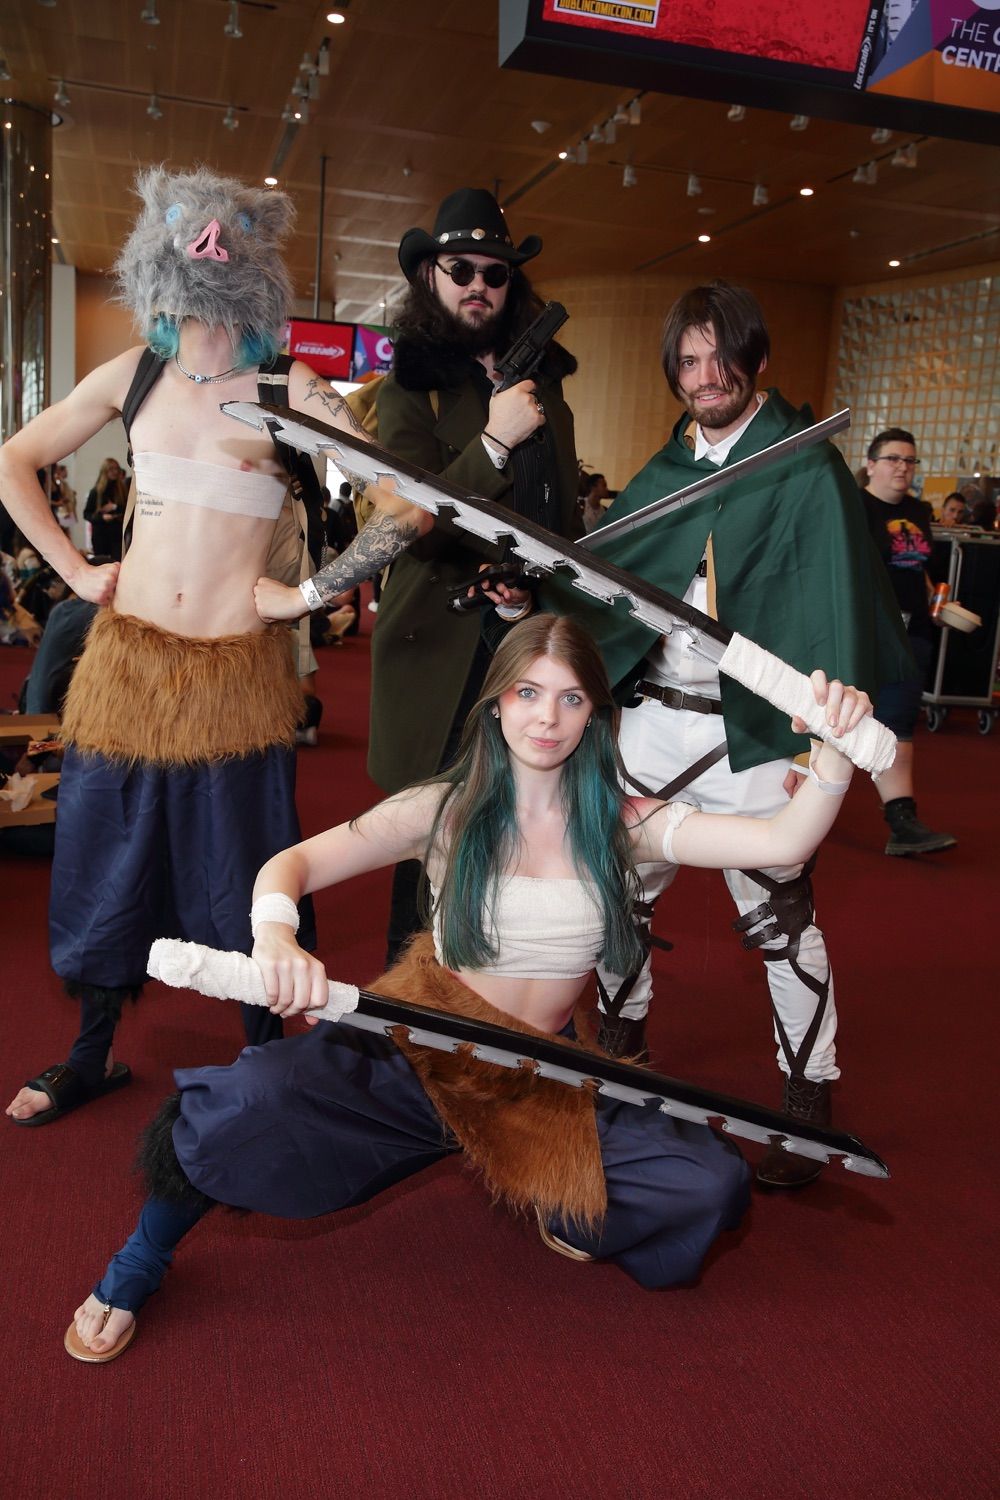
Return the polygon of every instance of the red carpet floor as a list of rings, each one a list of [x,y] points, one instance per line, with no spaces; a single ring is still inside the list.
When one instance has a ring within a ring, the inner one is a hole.
[[[858,782],[823,853],[817,880],[820,914],[836,964],[844,1077],[837,1091],[836,1118],[885,1156],[894,1174],[887,1184],[832,1171],[799,1197],[758,1196],[744,1229],[720,1248],[695,1289],[646,1294],[613,1268],[572,1264],[544,1249],[532,1228],[494,1209],[452,1161],[340,1218],[300,1223],[214,1213],[190,1236],[127,1355],[103,1369],[71,1363],[61,1347],[69,1317],[131,1225],[140,1195],[130,1167],[136,1133],[169,1088],[172,1066],[228,1061],[241,1043],[235,1008],[155,986],[121,1025],[119,1053],[135,1071],[135,1085],[44,1130],[22,1131],[0,1121],[5,1387],[0,1493],[23,1500],[321,1497],[637,1500],[975,1500],[1000,1493],[996,1380],[998,1218],[990,1111],[996,1090],[996,759],[1000,736],[980,738],[971,714],[956,713],[942,732],[918,741],[922,813],[959,836],[959,849],[935,861],[887,861],[874,791]],[[657,919],[677,949],[659,958],[653,1045],[664,1070],[773,1103],[779,1093],[759,960],[738,948],[721,876],[685,871]],[[46,964],[47,861],[0,856],[5,1089],[65,1055],[75,1017]],[[373,794],[364,776],[368,651],[361,639],[322,656],[321,691],[327,707],[319,746],[300,755],[300,808],[307,833],[363,809]],[[334,976],[363,981],[380,967],[388,880],[380,874],[320,897],[321,952]],[[0,652],[0,704],[6,706],[26,667],[27,652]]]

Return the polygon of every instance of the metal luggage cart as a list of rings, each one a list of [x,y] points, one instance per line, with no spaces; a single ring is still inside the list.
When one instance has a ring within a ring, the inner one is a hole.
[[[951,598],[982,617],[983,625],[969,635],[943,625],[930,685],[922,697],[928,729],[935,733],[943,724],[951,706],[977,708],[979,733],[990,734],[1000,707],[994,692],[1000,646],[1000,535],[971,528],[934,528],[934,576],[948,579]]]

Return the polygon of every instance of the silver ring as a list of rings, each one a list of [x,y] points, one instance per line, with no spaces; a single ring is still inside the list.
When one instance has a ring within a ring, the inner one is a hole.
[[[536,409],[539,415],[544,415],[544,407],[541,402],[536,400]]]

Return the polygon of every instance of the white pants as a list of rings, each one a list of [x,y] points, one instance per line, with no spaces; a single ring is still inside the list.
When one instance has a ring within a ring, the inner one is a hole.
[[[620,746],[626,768],[654,793],[689,768],[725,738],[722,717],[667,708],[653,700],[642,700],[637,707],[623,710]],[[736,774],[725,756],[680,792],[676,798],[709,813],[770,817],[788,802],[782,785],[791,761],[778,759]],[[831,979],[824,1012],[810,1055],[795,1069],[814,1081],[838,1079],[835,1057],[836,1012],[833,987],[823,934],[812,924],[802,931],[796,963],[819,983]],[[798,1054],[820,1003],[816,994],[799,979],[786,958],[765,963],[772,1003],[794,1054]],[[768,900],[770,892],[739,870],[724,870],[724,877],[741,916]],[[646,1015],[652,992],[651,964],[648,957],[620,1013],[633,1020]],[[658,864],[639,867],[645,902],[654,903],[676,876],[678,866]],[[765,875],[783,882],[801,874],[802,865],[762,870]],[[613,998],[623,981],[621,977],[599,967],[599,979]],[[782,934],[761,946],[761,952],[783,948],[789,939]],[[790,1071],[775,1025],[778,1065],[784,1073]]]

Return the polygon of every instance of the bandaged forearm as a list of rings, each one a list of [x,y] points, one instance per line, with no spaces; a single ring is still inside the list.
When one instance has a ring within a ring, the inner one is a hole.
[[[303,597],[310,609],[330,606],[337,597],[378,573],[409,547],[420,535],[419,526],[413,522],[398,518],[377,510],[347,549],[300,587]]]

